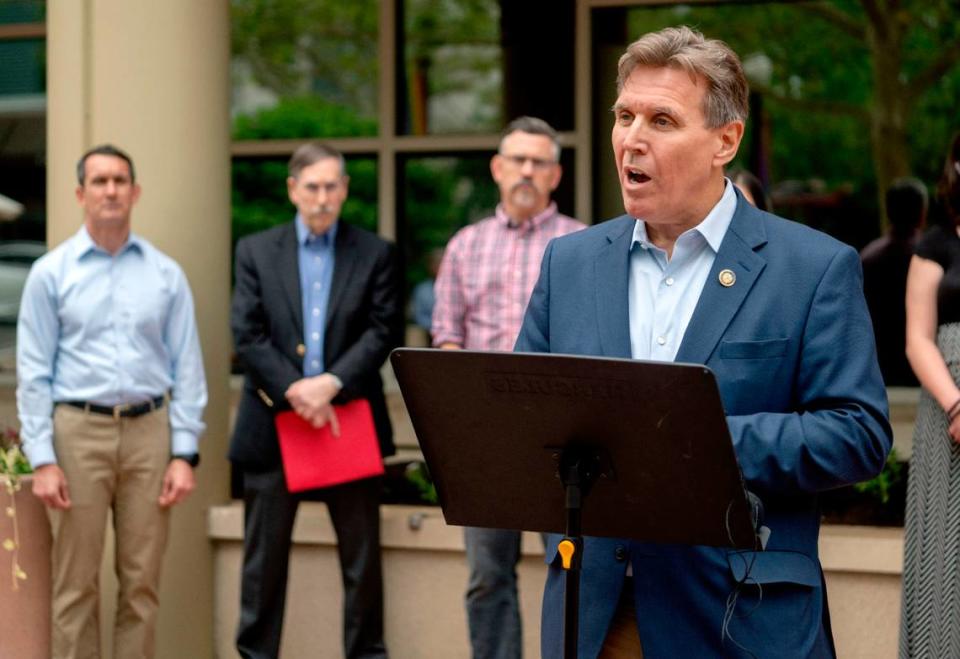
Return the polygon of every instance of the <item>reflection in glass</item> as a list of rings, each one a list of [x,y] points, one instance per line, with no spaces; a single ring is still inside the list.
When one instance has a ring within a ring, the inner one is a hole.
[[[28,240],[43,241],[45,237],[45,200],[46,186],[45,167],[46,145],[46,80],[45,71],[46,43],[43,38],[0,40],[0,221],[0,240]],[[32,3],[23,2],[4,6],[0,13],[0,22],[25,22],[42,19],[42,12]]]
[[[491,153],[482,153],[453,157],[420,157],[405,159],[400,166],[402,180],[397,192],[403,196],[397,202],[403,213],[398,225],[398,239],[404,251],[407,290],[428,277],[428,262],[431,251],[443,247],[458,229],[470,223],[491,215],[498,201],[498,191],[490,176],[489,164]]]
[[[46,0],[3,0],[0,4],[0,24],[36,23],[44,21],[45,8]]]
[[[573,130],[575,13],[575,0],[552,0],[547,8],[545,3],[498,0],[405,0],[401,5],[403,33],[400,37],[403,66],[399,79],[398,133],[415,135],[496,132],[515,117],[525,114],[540,117],[561,131]]]
[[[0,96],[11,95],[42,94],[45,90],[45,39],[19,39],[8,41],[0,41]]]
[[[502,58],[500,32],[500,3],[496,0],[461,0],[457,2],[430,0],[406,0],[403,4],[404,37],[403,45],[406,115],[398,132],[418,135],[429,134],[495,132],[502,127]]]
[[[243,236],[292,220],[295,215],[295,210],[287,195],[287,158],[235,158],[232,164],[232,237],[234,245]],[[341,220],[375,233],[377,229],[377,172],[375,159],[363,157],[348,157],[347,162],[347,171],[350,178],[349,196],[342,208]]]
[[[231,0],[232,76],[232,113],[235,139],[368,136],[377,134],[377,36],[378,2],[373,0]]]

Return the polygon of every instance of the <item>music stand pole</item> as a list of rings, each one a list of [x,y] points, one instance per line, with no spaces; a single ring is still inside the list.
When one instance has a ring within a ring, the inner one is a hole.
[[[562,566],[566,573],[565,581],[563,627],[564,631],[564,659],[577,659],[578,645],[579,595],[583,548],[583,539],[581,533],[582,502],[592,485],[600,475],[600,460],[598,452],[587,447],[571,446],[564,449],[560,458],[560,477],[565,489],[566,534],[557,547],[562,559]]]

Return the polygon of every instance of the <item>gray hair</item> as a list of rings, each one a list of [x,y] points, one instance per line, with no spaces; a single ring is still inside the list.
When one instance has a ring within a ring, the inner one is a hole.
[[[550,139],[553,145],[555,162],[559,162],[561,149],[557,131],[547,122],[539,118],[528,116],[521,116],[511,121],[502,131],[500,141],[498,145],[498,152],[502,147],[504,140],[510,135],[516,132],[523,132],[525,133],[544,136]]]
[[[288,163],[288,175],[293,178],[297,178],[303,169],[325,159],[336,159],[340,165],[341,175],[346,175],[345,161],[343,156],[338,150],[327,144],[319,142],[308,142],[297,148],[292,155]]]
[[[637,66],[666,67],[682,69],[694,77],[701,76],[708,82],[708,88],[704,97],[703,113],[708,128],[717,128],[736,120],[745,121],[748,115],[748,84],[739,58],[725,42],[714,39],[706,39],[703,34],[686,26],[667,28],[647,34],[630,44],[618,63],[617,92],[621,92],[630,74]]]

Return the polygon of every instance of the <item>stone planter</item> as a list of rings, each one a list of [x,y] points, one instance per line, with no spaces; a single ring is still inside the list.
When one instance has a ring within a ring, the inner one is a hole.
[[[467,573],[460,528],[447,526],[437,507],[386,505],[381,508],[385,590],[386,637],[392,657],[426,659],[466,659],[469,655],[463,597]],[[902,528],[826,525],[820,532],[820,554],[826,578],[838,656],[853,659],[896,656],[902,562]],[[294,535],[282,656],[341,657],[340,640],[341,620],[340,579],[334,535],[322,503],[301,503]],[[208,535],[214,546],[216,645],[219,656],[235,656],[233,641],[238,613],[243,508],[241,503],[212,507],[208,515]],[[539,615],[544,576],[542,545],[536,534],[524,533],[523,556],[518,569],[521,608],[523,613],[525,657],[539,656]]]
[[[50,655],[50,553],[51,541],[49,525],[44,505],[32,495],[31,477],[21,478],[21,489],[15,496],[20,545],[19,550],[19,564],[28,577],[19,582],[19,588],[14,590],[11,577],[11,553],[0,549],[0,641],[0,659],[47,659]],[[5,513],[0,518],[0,542],[13,536],[13,521]],[[5,510],[10,504],[5,488],[0,490],[0,509]]]

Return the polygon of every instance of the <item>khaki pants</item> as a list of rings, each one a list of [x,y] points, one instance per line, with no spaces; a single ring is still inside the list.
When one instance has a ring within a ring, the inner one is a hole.
[[[65,474],[73,507],[65,511],[48,510],[53,534],[52,563],[52,658],[57,659],[100,659],[98,584],[108,510],[112,510],[116,539],[115,565],[120,587],[114,632],[114,656],[120,659],[154,657],[160,570],[168,532],[169,512],[157,503],[170,454],[170,433],[167,409],[162,409],[130,419],[91,413],[66,405],[57,405],[54,415],[54,443],[59,465]]]

